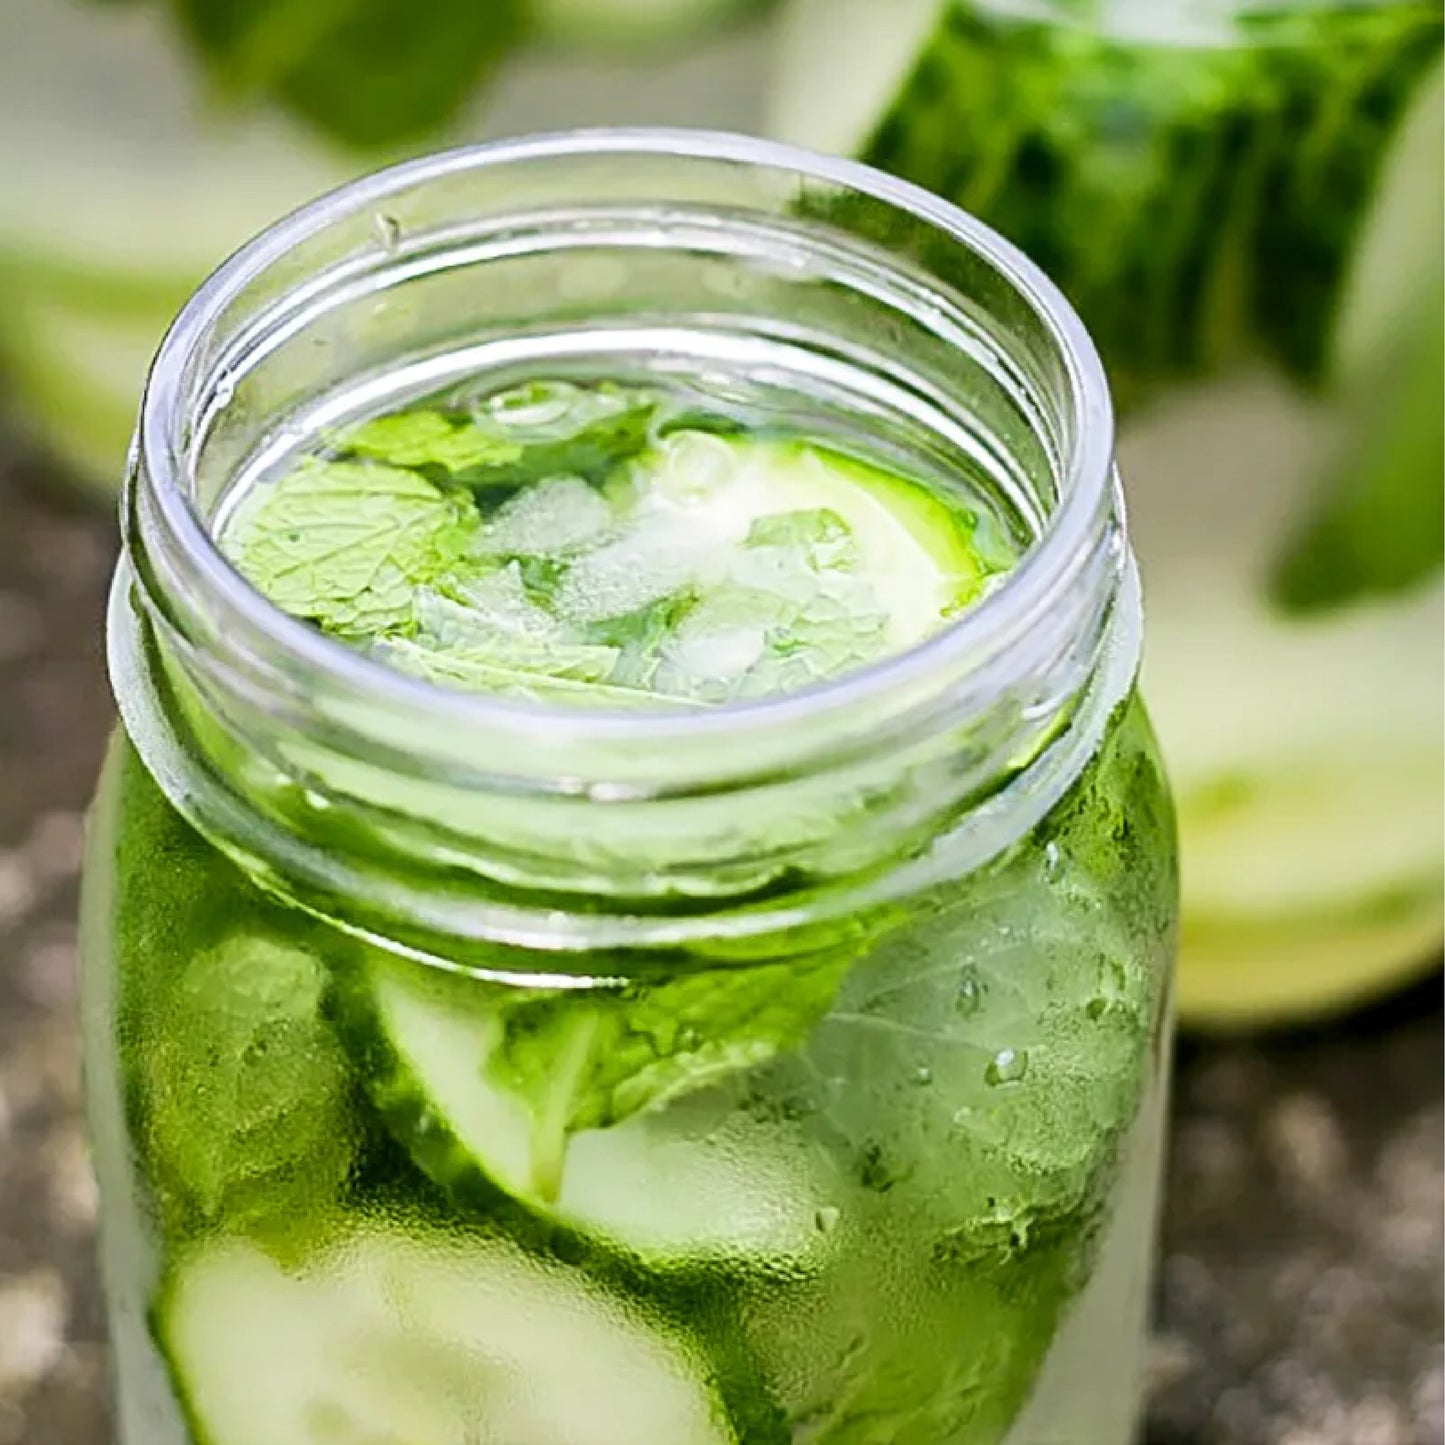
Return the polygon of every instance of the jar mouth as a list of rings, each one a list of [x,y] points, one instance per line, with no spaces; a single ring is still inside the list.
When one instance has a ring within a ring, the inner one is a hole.
[[[967,659],[994,659],[1006,648],[1014,665],[1028,668],[1026,652],[1055,600],[1098,552],[1100,522],[1116,504],[1112,484],[1114,429],[1110,393],[1101,360],[1076,312],[1045,274],[1010,242],[956,207],[919,188],[857,163],[741,135],[669,129],[600,129],[568,132],[462,148],[393,166],[319,198],[251,241],[215,272],[180,313],[157,354],[144,399],[132,483],[171,555],[181,561],[211,620],[267,642],[297,667],[342,691],[373,700],[395,715],[424,714],[430,726],[488,735],[513,732],[545,745],[587,741],[642,749],[786,732],[825,717],[857,714],[880,700],[917,691],[926,678],[958,670]],[[792,692],[700,709],[613,710],[549,705],[445,688],[407,675],[321,634],[274,605],[232,567],[196,506],[187,445],[191,383],[209,340],[239,300],[306,241],[328,227],[361,216],[385,217],[389,200],[424,184],[486,170],[588,157],[615,162],[654,157],[765,169],[803,185],[827,185],[899,212],[985,263],[1045,334],[1066,391],[1056,501],[1019,564],[989,595],[921,643],[847,673]]]

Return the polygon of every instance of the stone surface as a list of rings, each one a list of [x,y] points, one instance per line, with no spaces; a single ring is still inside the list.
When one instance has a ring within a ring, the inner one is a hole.
[[[1147,1445],[1442,1445],[1442,1003],[1438,980],[1371,1014],[1325,1031],[1251,1042],[1187,1044],[1181,1049],[1155,1341],[1151,1357]],[[74,919],[82,812],[110,720],[102,663],[102,610],[113,545],[112,517],[70,501],[32,466],[0,466],[0,1445],[103,1445],[110,1438],[105,1344],[92,1244],[97,1202],[86,1165],[81,1116]]]

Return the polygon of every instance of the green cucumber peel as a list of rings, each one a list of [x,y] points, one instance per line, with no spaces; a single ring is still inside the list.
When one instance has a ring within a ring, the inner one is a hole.
[[[1261,350],[1311,384],[1328,373],[1333,326],[1356,245],[1399,124],[1440,55],[1442,23],[1437,3],[1317,7],[1254,6],[1191,35],[1187,17],[1082,4],[1026,13],[973,0],[919,1],[889,27],[890,0],[835,11],[825,0],[797,0],[798,24],[777,83],[774,129],[825,149],[842,148],[954,200],[1003,232],[1049,272],[1085,317],[1127,405],[1147,400],[1163,381],[1207,372]],[[867,54],[840,56],[839,26],[888,56],[883,88],[859,82],[860,114],[822,91],[833,77],[813,73],[820,64],[879,65]]]

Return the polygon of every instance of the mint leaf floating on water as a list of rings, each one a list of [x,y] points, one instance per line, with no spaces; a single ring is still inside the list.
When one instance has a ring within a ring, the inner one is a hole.
[[[421,410],[374,418],[343,434],[336,443],[340,452],[417,470],[431,465],[448,473],[477,467],[504,466],[517,462],[523,453],[520,444],[473,427],[458,424],[454,419],[438,411]]]
[[[513,468],[477,468],[458,477],[465,482],[492,486],[500,481],[518,484],[556,477],[577,477],[593,481],[601,480],[648,448],[659,399],[653,392],[607,383],[584,387],[566,381],[535,381],[489,397],[474,415],[473,428],[522,447],[522,456]]]
[[[341,455],[366,457],[395,465],[439,471],[438,480],[449,480],[482,493],[514,491],[525,484],[575,479],[600,481],[649,447],[658,398],[649,392],[606,383],[585,387],[562,381],[536,381],[498,393],[471,407],[429,406],[381,417],[341,433],[332,443]]]
[[[277,482],[257,487],[245,500],[228,526],[224,544],[234,563],[263,594],[284,611],[342,634],[368,636],[410,624],[416,590],[440,579],[458,563],[480,522],[466,499],[442,491],[417,473],[394,467],[309,459]]]

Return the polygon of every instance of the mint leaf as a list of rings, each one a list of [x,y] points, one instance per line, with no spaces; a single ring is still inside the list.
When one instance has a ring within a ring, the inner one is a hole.
[[[797,690],[874,660],[884,650],[887,619],[868,584],[855,574],[860,558],[858,543],[845,523],[833,512],[823,509],[770,515],[755,521],[742,548],[732,559],[726,582],[713,588],[675,622],[672,635],[662,646],[657,681],[668,689],[719,703]]]
[[[303,950],[259,936],[234,935],[190,961],[160,1001],[150,1046],[141,1056],[146,1143],[163,1197],[206,1218],[263,1216],[278,1218],[308,1202],[323,1204],[345,1181],[353,1150],[347,1064],[322,1012],[327,976],[317,959]],[[304,1174],[295,1171],[298,1158],[308,1161]]]
[[[411,625],[415,590],[441,580],[460,560],[480,524],[474,508],[463,498],[443,491],[415,472],[393,467],[307,459],[281,481],[258,488],[247,497],[225,530],[222,547],[252,584],[284,611],[339,633],[370,636]]]
[[[541,1198],[555,1198],[560,1186],[567,1141],[576,1131],[612,1127],[637,1114],[757,1066],[803,1043],[832,1003],[853,953],[846,951],[816,959],[698,973],[597,998],[570,992],[531,997],[506,1013],[503,1040],[488,1061],[489,1077],[527,1104],[534,1126],[534,1185]]]
[[[749,548],[776,548],[805,557],[809,566],[815,570],[833,569],[852,570],[858,565],[858,547],[849,528],[835,512],[825,509],[775,513],[761,518],[753,523],[744,545]]]
[[[500,466],[519,461],[522,450],[518,444],[479,429],[460,425],[453,419],[438,411],[416,410],[375,418],[343,434],[335,443],[341,452],[408,468],[439,467],[448,472],[477,467]]]
[[[587,631],[587,635],[596,642],[615,647],[618,651],[618,660],[612,675],[612,682],[623,687],[655,691],[662,649],[675,632],[679,617],[688,604],[686,599],[666,598],[638,611],[594,624]]]
[[[459,469],[458,481],[479,486],[513,485],[556,477],[575,477],[598,482],[648,447],[659,402],[655,392],[605,383],[585,387],[562,381],[535,381],[488,397],[472,415],[472,426],[483,435],[521,447],[523,455],[511,465]]]
[[[339,142],[355,148],[391,147],[428,138],[457,115],[492,69],[523,36],[526,18],[524,0],[429,0],[420,6],[400,0],[169,0],[177,23],[199,53],[218,86],[232,95],[263,96],[282,104]]]
[[[429,0],[419,7],[407,0],[349,0],[344,18],[292,68],[279,88],[280,97],[296,112],[352,147],[373,148],[426,139],[457,115],[498,62],[523,37],[524,5],[518,0]]]
[[[651,392],[604,383],[585,387],[562,381],[537,381],[489,396],[465,411],[424,407],[376,419],[341,434],[333,443],[343,455],[366,457],[397,465],[443,471],[449,479],[479,491],[509,491],[542,481],[600,481],[648,448],[659,399]]]

